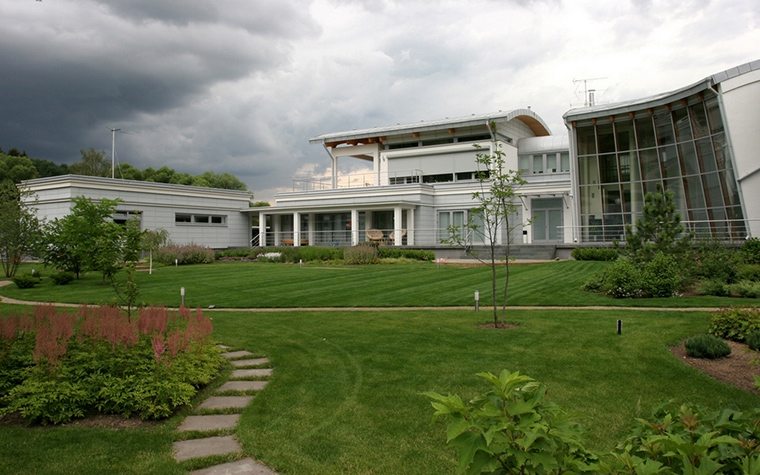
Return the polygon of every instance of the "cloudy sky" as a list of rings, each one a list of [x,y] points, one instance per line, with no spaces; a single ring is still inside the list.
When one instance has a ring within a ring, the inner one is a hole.
[[[168,166],[184,173],[229,172],[244,180],[257,199],[270,200],[278,190],[289,190],[294,177],[324,174],[331,163],[321,146],[309,145],[308,138],[325,133],[513,109],[531,106],[557,134],[565,132],[561,114],[583,102],[583,85],[576,79],[605,78],[589,83],[603,103],[627,100],[680,88],[718,72],[760,58],[760,3],[756,0],[435,0],[42,0],[3,0],[0,4],[0,148],[22,148],[34,157],[71,164],[80,158],[79,150],[91,147],[111,153],[111,127],[129,132],[116,137],[118,159],[141,168]]]

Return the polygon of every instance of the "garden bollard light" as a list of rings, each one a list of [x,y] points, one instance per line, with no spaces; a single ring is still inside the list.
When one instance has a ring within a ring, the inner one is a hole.
[[[183,287],[182,286],[180,290],[181,298],[181,306],[184,307],[185,299],[185,288]]]
[[[476,312],[479,311],[479,291],[475,291],[474,295],[475,301],[475,310]]]
[[[178,267],[178,259],[175,259],[175,268]]]
[[[617,320],[617,334],[621,334],[622,332],[622,320]]]

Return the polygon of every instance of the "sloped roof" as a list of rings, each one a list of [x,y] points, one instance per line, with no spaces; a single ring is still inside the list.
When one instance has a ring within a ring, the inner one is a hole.
[[[428,121],[422,121],[414,123],[370,128],[319,135],[310,139],[310,143],[317,143],[338,142],[361,139],[371,137],[400,135],[428,131],[487,124],[492,121],[505,122],[515,119],[522,120],[537,136],[550,135],[549,128],[540,116],[529,109],[516,109],[510,111],[481,114],[474,114],[469,116]]]

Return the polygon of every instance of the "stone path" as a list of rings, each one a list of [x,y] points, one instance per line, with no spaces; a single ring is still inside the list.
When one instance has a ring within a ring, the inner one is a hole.
[[[175,459],[180,461],[213,455],[224,455],[242,452],[242,448],[233,434],[222,436],[210,436],[175,442],[173,448]],[[224,395],[227,391],[258,391],[264,388],[268,380],[242,381],[231,380],[226,382],[217,390],[217,394],[209,397],[196,407],[196,411],[223,410],[228,413],[231,409],[240,411],[248,405],[254,396]],[[180,425],[177,430],[181,432],[193,431],[199,433],[226,430],[234,430],[240,417],[239,413],[228,414],[189,415]],[[249,457],[237,461],[213,466],[191,472],[197,475],[274,475],[278,473]],[[237,369],[233,371],[231,378],[268,377],[273,373],[271,368],[244,369],[247,367],[263,365],[270,361],[266,358],[245,358],[254,355],[247,350],[222,353]],[[230,348],[220,344],[221,349]]]

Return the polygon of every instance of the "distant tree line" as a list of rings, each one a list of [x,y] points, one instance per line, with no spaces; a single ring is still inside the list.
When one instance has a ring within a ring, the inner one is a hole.
[[[98,151],[93,148],[86,150],[80,150],[81,160],[71,165],[63,164],[57,164],[48,160],[28,157],[27,152],[12,148],[6,153],[0,147],[0,182],[8,180],[14,183],[19,183],[25,180],[70,174],[105,177],[111,177],[111,162],[104,151]],[[187,173],[180,173],[166,166],[156,169],[151,167],[141,170],[128,163],[124,163],[116,166],[114,173],[116,178],[150,182],[176,184],[225,189],[247,191],[247,185],[230,173],[216,173],[209,171],[194,176]]]

